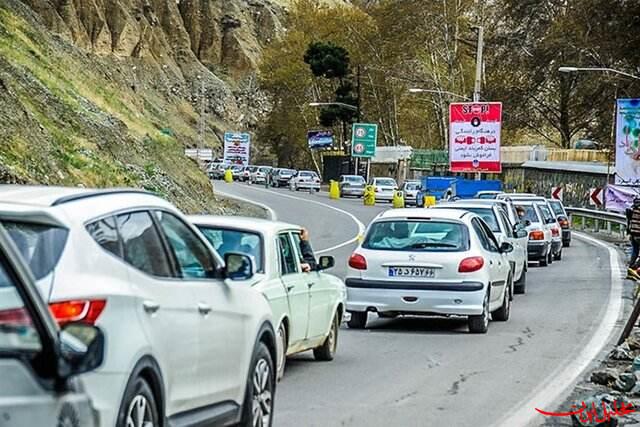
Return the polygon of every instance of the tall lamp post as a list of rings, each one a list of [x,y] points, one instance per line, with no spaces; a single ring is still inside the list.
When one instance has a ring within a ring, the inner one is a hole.
[[[622,71],[607,67],[584,67],[562,66],[558,68],[559,72],[567,73],[584,72],[600,72],[616,74],[633,79],[640,80],[640,76],[635,75]],[[607,168],[607,182],[608,184],[610,179],[611,157],[611,153],[608,157]],[[616,153],[615,129],[612,133],[612,139],[613,149],[611,151],[615,157]],[[617,105],[614,108],[613,122],[612,127],[614,130],[615,128]],[[618,88],[616,84],[616,94]]]

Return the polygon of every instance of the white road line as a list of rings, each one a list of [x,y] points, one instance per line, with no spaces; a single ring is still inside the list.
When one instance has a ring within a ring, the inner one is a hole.
[[[294,196],[271,190],[253,188],[249,186],[245,188],[251,188],[257,191],[272,193],[279,196],[291,199],[311,203],[325,207],[347,216],[357,224],[358,228],[358,234],[354,237],[337,245],[325,249],[313,251],[317,254],[321,254],[333,251],[358,241],[363,235],[366,227],[359,219],[349,212],[324,203]],[[267,206],[247,199],[242,200],[263,207]],[[272,211],[273,209],[266,207]],[[275,212],[273,212],[274,216]]]
[[[275,211],[270,207],[264,204],[247,199],[236,195],[227,193],[216,188],[214,191],[214,195],[219,194],[225,197],[237,200],[246,203],[255,205],[266,210],[268,214],[270,219],[277,222],[277,215]]]
[[[539,425],[543,423],[544,417],[536,412],[535,408],[554,411],[558,404],[558,399],[562,397],[564,393],[589,366],[609,342],[623,313],[622,294],[624,272],[621,266],[617,250],[612,246],[580,233],[574,233],[575,236],[595,246],[599,246],[608,250],[611,270],[611,285],[606,313],[588,343],[579,354],[558,368],[538,387],[524,401],[511,415],[500,421],[497,425],[507,427],[533,425]]]

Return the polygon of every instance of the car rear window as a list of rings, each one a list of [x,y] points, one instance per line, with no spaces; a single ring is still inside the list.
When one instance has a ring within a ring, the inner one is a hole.
[[[419,221],[399,220],[397,221],[381,221],[373,223],[364,241],[362,247],[366,249],[381,250],[419,252],[455,252],[468,250],[469,239],[466,226],[459,223],[444,221]]]
[[[408,190],[418,190],[420,187],[420,183],[414,182],[410,182],[412,183],[406,183],[405,185],[405,189]]]
[[[549,204],[556,215],[556,216],[561,215],[566,215],[563,208],[561,203],[556,201],[550,201]]]
[[[541,222],[539,218],[537,213],[534,208],[533,205],[517,205],[516,203],[515,208],[517,209],[521,208],[525,211],[524,212],[523,220],[528,220],[533,223],[537,223]]]
[[[396,182],[392,179],[386,178],[388,179],[376,179],[375,181],[375,185],[390,186],[396,186]]]
[[[68,230],[60,227],[24,222],[3,221],[2,223],[26,262],[30,268],[36,280],[42,279],[51,273],[58,263],[60,259],[68,237]]]
[[[501,232],[494,210],[490,208],[464,208],[460,208],[460,209],[474,213],[481,217],[489,227],[493,233],[497,233]]]
[[[347,182],[354,183],[364,183],[365,181],[363,177],[357,176],[347,176],[343,179]]]
[[[242,253],[253,257],[255,261],[256,271],[263,272],[262,238],[259,234],[243,231],[207,226],[201,226],[197,226],[221,257],[224,258],[225,254],[231,252]]]

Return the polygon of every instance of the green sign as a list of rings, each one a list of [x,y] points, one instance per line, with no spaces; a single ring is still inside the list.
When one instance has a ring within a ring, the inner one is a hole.
[[[376,151],[378,127],[376,124],[353,124],[352,133],[352,157],[359,157],[370,158],[375,156]]]

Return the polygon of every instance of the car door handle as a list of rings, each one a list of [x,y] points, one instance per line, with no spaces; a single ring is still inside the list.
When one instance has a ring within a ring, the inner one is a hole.
[[[151,314],[155,313],[159,310],[160,306],[159,304],[153,301],[147,300],[143,302],[143,307],[146,312]]]
[[[209,314],[212,310],[212,307],[208,305],[203,303],[199,303],[198,306],[198,310],[201,315],[205,315]]]

